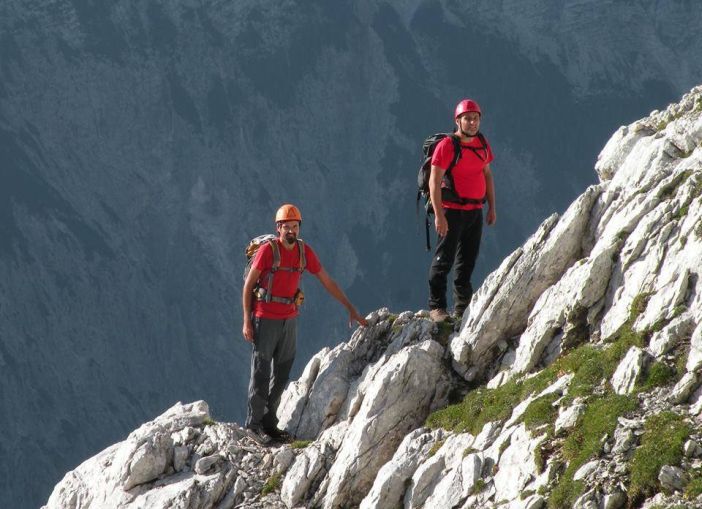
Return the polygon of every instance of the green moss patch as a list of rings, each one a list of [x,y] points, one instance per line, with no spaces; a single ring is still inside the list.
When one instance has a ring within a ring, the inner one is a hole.
[[[691,429],[681,416],[672,412],[663,412],[649,418],[645,425],[640,445],[636,450],[629,465],[631,474],[629,487],[628,491],[632,502],[636,503],[660,491],[660,485],[658,481],[658,475],[662,466],[667,465],[678,466],[682,458],[684,443],[691,433]]]
[[[429,451],[428,450],[428,454],[430,457],[436,454],[440,448],[444,445],[445,441],[444,440],[440,440],[433,444]]]
[[[425,424],[433,429],[440,427],[458,432],[467,431],[475,435],[480,432],[482,428],[486,423],[494,421],[504,421],[510,416],[514,407],[533,393],[541,391],[550,385],[556,378],[556,369],[547,368],[537,375],[521,381],[511,381],[504,385],[495,389],[489,389],[484,386],[478,388],[468,393],[462,402],[437,411],[430,415]]]
[[[264,485],[261,490],[261,495],[265,496],[270,493],[279,489],[281,479],[282,475],[280,473],[276,473],[269,478]]]
[[[687,499],[692,500],[696,499],[700,495],[702,494],[702,473],[699,469],[692,472],[690,480],[685,488],[684,494]]]
[[[554,393],[546,395],[535,400],[528,406],[523,415],[522,419],[527,429],[532,430],[540,426],[554,423],[558,414],[558,409],[552,404],[561,397],[559,393]]]
[[[296,440],[292,442],[291,447],[293,449],[303,449],[307,447],[312,441],[308,440]]]
[[[602,446],[602,438],[606,435],[612,435],[616,427],[618,418],[636,409],[638,400],[631,396],[622,396],[610,393],[593,401],[588,405],[580,423],[570,432],[563,445],[562,450],[563,456],[569,463],[560,481],[549,498],[549,507],[554,509],[565,507],[570,507],[575,500],[582,492],[583,482],[573,480],[573,476],[578,469],[588,461],[599,454]]]
[[[663,362],[654,362],[648,369],[644,378],[637,387],[637,392],[646,392],[658,387],[666,386],[677,380],[678,373],[676,368],[668,365]]]

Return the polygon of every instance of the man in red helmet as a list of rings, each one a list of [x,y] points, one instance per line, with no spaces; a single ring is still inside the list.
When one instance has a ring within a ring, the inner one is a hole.
[[[454,316],[459,320],[468,306],[473,293],[470,279],[478,255],[482,232],[483,204],[486,199],[488,206],[485,222],[490,226],[496,222],[495,193],[490,164],[494,157],[486,138],[480,133],[481,109],[475,101],[466,98],[457,104],[454,117],[456,128],[452,136],[442,139],[437,145],[432,157],[429,184],[431,204],[435,214],[435,226],[439,237],[429,273],[430,296],[429,300],[430,316],[434,321],[441,322],[448,318],[446,294],[448,275],[455,261],[454,298]],[[456,139],[459,143],[461,152],[458,160],[449,173],[447,171],[454,159]]]
[[[253,343],[246,424],[252,437],[262,445],[272,440],[287,441],[291,438],[288,433],[278,428],[277,409],[295,357],[298,283],[302,273],[306,270],[318,278],[326,290],[349,311],[349,323],[355,321],[364,327],[368,323],[359,313],[333,279],[327,274],[313,250],[298,238],[302,218],[299,209],[293,205],[285,204],[278,209],[275,219],[278,238],[262,245],[255,254],[248,274],[245,280],[242,297],[243,317],[243,335],[246,341]]]

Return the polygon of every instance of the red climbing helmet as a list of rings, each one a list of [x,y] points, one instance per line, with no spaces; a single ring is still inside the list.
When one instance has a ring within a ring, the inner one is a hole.
[[[482,113],[480,107],[476,102],[471,99],[463,99],[456,105],[455,111],[454,118],[457,119],[465,113],[470,112],[476,112],[482,116]]]

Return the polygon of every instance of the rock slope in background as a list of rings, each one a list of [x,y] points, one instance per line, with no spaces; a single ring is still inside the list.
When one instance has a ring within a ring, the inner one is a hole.
[[[55,488],[46,508],[123,507],[227,508],[232,507],[492,508],[531,509],[545,508],[702,507],[702,290],[702,86],[666,109],[618,130],[600,154],[596,168],[601,182],[585,191],[562,216],[549,217],[526,243],[504,260],[476,294],[456,335],[431,323],[424,312],[393,315],[384,309],[371,314],[369,327],[357,330],[349,341],[312,357],[300,378],[288,387],[279,411],[282,425],[308,442],[263,449],[252,444],[237,425],[210,422],[206,404],[178,405],[73,471]]]

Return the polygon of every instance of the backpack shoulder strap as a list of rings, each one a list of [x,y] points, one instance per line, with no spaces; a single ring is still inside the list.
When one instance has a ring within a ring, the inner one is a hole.
[[[451,133],[450,137],[452,141],[454,150],[454,156],[449,166],[446,171],[448,175],[458,162],[461,156],[461,148],[460,139],[455,135]]]
[[[271,239],[266,242],[271,246],[273,259],[272,263],[271,272],[277,271],[280,266],[281,260],[279,249],[276,240]]]
[[[304,271],[306,267],[306,262],[305,247],[304,243],[301,239],[297,239],[298,248],[299,252],[299,269],[298,269],[300,273],[304,272]]]
[[[267,241],[270,246],[272,250],[273,260],[271,268],[267,278],[267,286],[265,296],[265,302],[271,302],[274,275],[280,267],[280,254],[276,240],[272,239]]]

